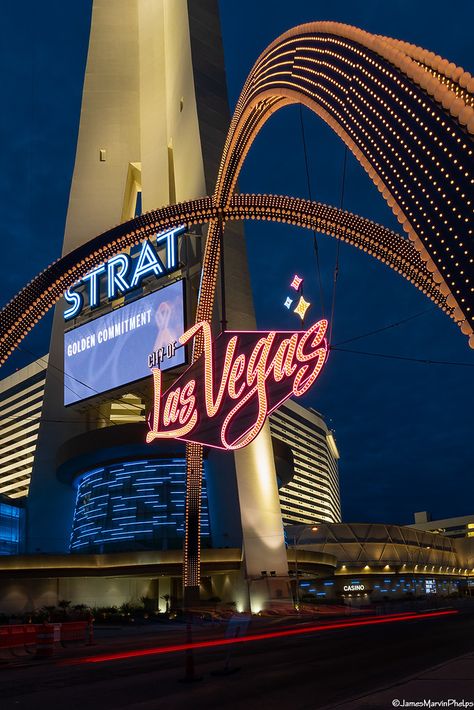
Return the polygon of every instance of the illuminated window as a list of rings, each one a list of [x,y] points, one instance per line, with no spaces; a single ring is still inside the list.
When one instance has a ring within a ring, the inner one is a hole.
[[[6,503],[0,503],[0,555],[5,555],[18,554],[21,550],[21,535],[24,511],[20,508]]]

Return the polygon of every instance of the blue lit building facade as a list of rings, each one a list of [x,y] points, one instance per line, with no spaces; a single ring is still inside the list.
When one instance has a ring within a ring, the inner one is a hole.
[[[184,535],[186,470],[185,445],[177,441],[162,442],[152,446],[144,442],[144,422],[129,423],[94,430],[70,439],[57,453],[57,472],[58,482],[73,492],[71,504],[64,517],[68,535],[67,552],[75,554],[103,554],[152,550],[161,551],[182,549]],[[208,488],[214,486],[215,474],[206,457],[204,464],[201,534],[203,548],[212,546],[210,512],[212,506],[208,501]]]
[[[5,496],[0,496],[0,555],[13,555],[21,553],[23,549],[24,532],[25,512],[23,507],[20,503]]]
[[[77,493],[71,536],[70,551],[74,553],[98,553],[153,549],[158,550],[181,549],[184,532],[185,489],[186,460],[182,458],[146,459],[132,461],[118,462],[84,472],[76,481]],[[202,509],[201,532],[203,545],[210,543],[210,536],[206,481],[204,476],[202,491]]]
[[[337,576],[333,579],[327,580],[316,579],[299,581],[300,599],[309,601],[315,599],[320,602],[337,602],[355,606],[381,603],[394,600],[411,600],[428,598],[433,595],[444,597],[459,594],[466,585],[465,580],[450,576],[418,574],[400,575],[395,572],[391,577],[382,577],[371,575],[363,575],[344,577]]]

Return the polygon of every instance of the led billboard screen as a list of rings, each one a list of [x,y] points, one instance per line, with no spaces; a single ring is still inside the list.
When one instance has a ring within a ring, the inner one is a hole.
[[[64,338],[64,404],[68,405],[132,382],[150,375],[150,355],[154,364],[165,370],[185,363],[186,355],[184,347],[179,346],[178,339],[184,332],[184,308],[183,281],[179,280],[162,289],[65,333]]]

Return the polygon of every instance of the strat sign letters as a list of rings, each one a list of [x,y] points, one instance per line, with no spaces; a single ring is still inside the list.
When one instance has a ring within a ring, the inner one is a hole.
[[[197,336],[203,338],[204,352],[163,395],[160,369],[153,369],[154,389],[154,408],[149,420],[150,428],[146,440],[176,438],[217,448],[236,449],[246,446],[257,436],[269,414],[290,396],[301,396],[313,385],[327,359],[328,349],[325,336],[328,324],[327,320],[321,320],[305,331],[289,332],[249,332],[229,331],[222,333],[213,343],[210,326],[206,321],[196,324],[179,338],[182,345]]]
[[[91,309],[96,308],[100,303],[101,280],[105,278],[107,286],[107,297],[111,301],[139,287],[143,279],[153,275],[158,278],[175,271],[178,267],[178,236],[185,232],[185,226],[181,226],[156,235],[156,248],[149,239],[143,241],[137,258],[133,259],[127,254],[118,254],[91,271],[71,288],[67,289],[64,296],[67,303],[72,305],[64,311],[64,320],[68,321],[79,316],[84,306],[84,295],[79,289],[85,285],[88,298],[88,304]],[[157,252],[165,247],[165,261],[164,263]]]

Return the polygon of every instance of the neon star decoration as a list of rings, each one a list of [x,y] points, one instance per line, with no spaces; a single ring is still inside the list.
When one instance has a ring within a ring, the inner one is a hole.
[[[257,436],[269,414],[291,396],[299,397],[307,392],[317,379],[327,359],[328,349],[326,338],[328,320],[320,320],[305,331],[268,331],[264,332],[225,331],[213,342],[209,323],[204,321],[193,326],[179,339],[182,345],[197,337],[203,340],[203,353],[173,384],[166,392],[162,395],[162,373],[157,367],[152,369],[154,388],[154,407],[149,419],[150,430],[146,437],[147,443],[160,439],[181,439],[191,443],[229,450],[244,448]]]
[[[292,281],[290,285],[290,287],[297,291],[299,290],[302,283],[303,283],[303,279],[296,274],[295,274]]]
[[[284,306],[289,310],[293,302],[293,301],[294,300],[289,297],[287,297],[284,303]]]
[[[300,316],[301,320],[303,321],[305,317],[305,315],[308,309],[311,305],[311,303],[305,300],[303,296],[300,296],[299,302],[298,303],[293,312]]]

